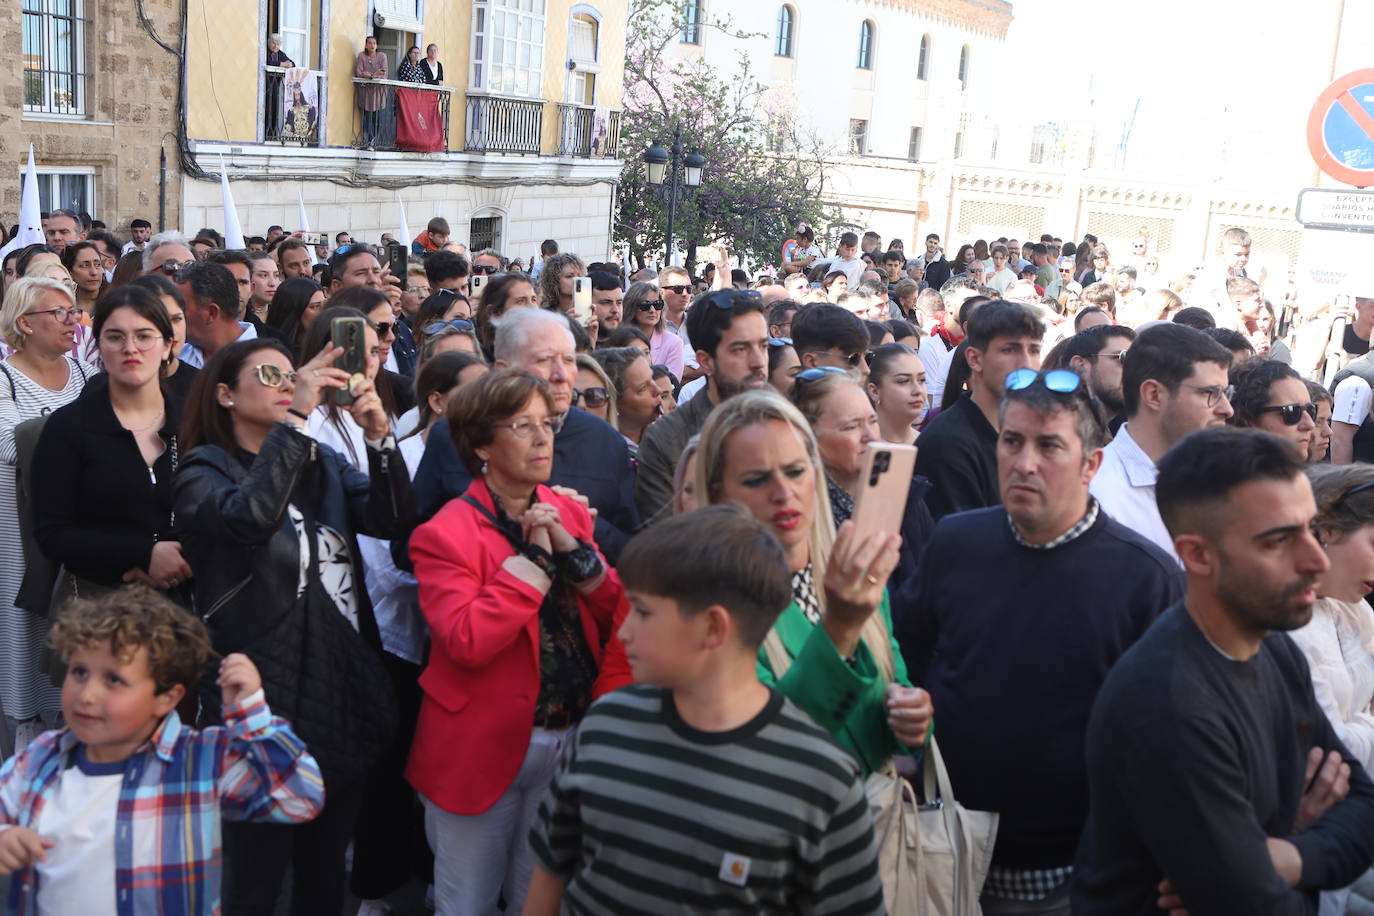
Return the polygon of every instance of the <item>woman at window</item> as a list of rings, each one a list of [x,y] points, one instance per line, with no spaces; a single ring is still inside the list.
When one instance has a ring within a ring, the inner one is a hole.
[[[379,112],[388,106],[390,93],[384,86],[357,86],[357,103],[362,113],[362,141],[369,149],[374,147],[378,132]],[[359,53],[355,61],[355,79],[385,80],[390,72],[386,53],[379,51],[376,37],[369,35],[365,40],[364,52]]]
[[[268,36],[267,45],[268,52],[266,62],[268,66],[288,68],[296,66],[294,61],[286,55],[282,48],[282,36],[278,33],[274,33]]]
[[[427,84],[428,81],[420,64],[421,59],[419,46],[412,46],[409,50],[406,57],[399,65],[397,76],[398,81]]]
[[[429,44],[426,49],[426,57],[419,63],[428,83],[432,85],[439,85],[443,83],[444,75],[443,65],[438,59],[438,44]]]

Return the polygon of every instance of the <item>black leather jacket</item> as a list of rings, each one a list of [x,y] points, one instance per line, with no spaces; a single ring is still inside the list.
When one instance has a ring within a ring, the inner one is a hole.
[[[376,649],[381,644],[367,593],[356,535],[363,534],[386,539],[406,536],[413,517],[409,476],[398,450],[368,450],[370,476],[354,469],[341,455],[284,423],[271,429],[258,455],[248,464],[218,446],[199,446],[184,455],[175,485],[175,504],[185,557],[195,571],[197,611],[209,626],[218,650],[230,652],[277,624],[295,603],[300,573],[299,539],[286,508],[299,487],[312,487],[316,519],[346,538],[352,553],[360,635]]]

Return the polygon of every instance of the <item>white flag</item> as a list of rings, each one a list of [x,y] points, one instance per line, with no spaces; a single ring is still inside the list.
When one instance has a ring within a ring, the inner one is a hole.
[[[397,240],[401,244],[409,251],[412,238],[408,225],[403,203],[398,192],[397,198],[399,217],[399,234]]]
[[[229,250],[246,250],[246,245],[231,191],[224,158],[220,153],[221,167],[222,202],[224,214],[224,238],[225,248]]]
[[[309,223],[303,203],[303,199],[299,185],[297,186],[298,195],[298,227],[300,231],[307,233],[311,231]],[[307,249],[309,254],[312,266],[318,262],[315,252],[315,246],[311,245],[307,245]]]

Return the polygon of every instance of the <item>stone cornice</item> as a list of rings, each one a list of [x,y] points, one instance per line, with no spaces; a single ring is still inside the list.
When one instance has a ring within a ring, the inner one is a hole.
[[[1062,181],[1052,176],[1037,177],[1029,175],[992,172],[957,172],[954,177],[955,188],[959,190],[1009,193],[1037,197],[1055,197],[1063,193]]]
[[[860,5],[891,9],[913,13],[968,29],[1000,40],[1004,39],[1013,17],[1012,4],[1003,0],[859,0]]]

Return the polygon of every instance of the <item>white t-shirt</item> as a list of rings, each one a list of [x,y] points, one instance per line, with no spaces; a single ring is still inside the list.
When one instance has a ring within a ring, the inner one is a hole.
[[[1371,404],[1374,400],[1374,395],[1369,384],[1362,378],[1352,375],[1340,382],[1333,393],[1334,399],[1332,421],[1345,423],[1355,426],[1361,426],[1370,416]]]
[[[863,272],[867,269],[864,260],[856,258],[846,260],[832,257],[826,268],[826,272],[842,271],[846,274],[850,290],[858,287]]]
[[[1001,270],[991,273],[987,280],[987,285],[996,290],[999,294],[1003,294],[1008,286],[1018,279],[1018,275],[1013,272],[1004,266]]]
[[[679,406],[686,403],[694,397],[706,384],[708,380],[708,376],[703,375],[681,387],[677,400]]]
[[[938,406],[941,402],[945,385],[952,361],[953,350],[946,345],[943,339],[933,332],[922,339],[918,352],[922,360],[926,374],[927,399],[929,404]]]
[[[127,761],[101,765],[86,760],[83,746],[77,747],[75,764],[64,771],[33,827],[39,835],[54,840],[54,846],[46,852],[46,862],[35,863],[38,879],[37,911],[40,916],[68,916],[72,914],[112,913],[116,910],[115,843],[119,797]],[[155,831],[143,831],[151,839]]]

